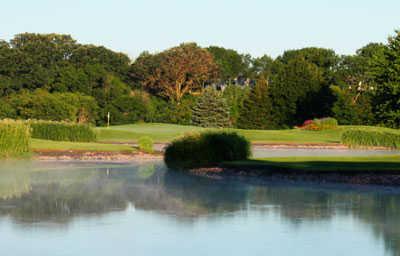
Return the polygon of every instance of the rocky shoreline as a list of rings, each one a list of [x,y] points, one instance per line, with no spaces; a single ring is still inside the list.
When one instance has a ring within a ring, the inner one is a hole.
[[[120,162],[137,161],[162,160],[163,158],[162,154],[158,153],[153,154],[149,154],[141,152],[130,153],[128,152],[105,152],[81,151],[39,151],[34,153],[33,159],[43,161],[55,161],[59,160],[66,161],[73,161],[77,160],[82,161],[116,161]]]
[[[337,150],[348,150],[349,148],[348,146],[338,143],[298,143],[300,144],[292,143],[267,143],[255,142],[251,144],[253,149],[319,149],[324,150],[328,149]],[[166,147],[169,143],[155,143],[154,148],[156,151],[163,152]],[[129,145],[137,148],[137,144],[133,142],[129,143],[130,142],[106,142],[109,144],[125,145]],[[390,148],[382,147],[367,147],[361,149],[378,150],[390,150]]]
[[[369,185],[392,186],[400,186],[400,173],[398,174],[394,172],[384,171],[369,171],[365,172],[349,171],[345,172],[319,171],[307,171],[271,170],[252,168],[238,168],[212,167],[210,168],[199,168],[190,170],[189,172],[194,175],[215,179],[222,179],[228,177],[245,177],[258,178],[272,181],[299,182],[307,182],[323,184],[326,183],[338,183],[358,185]]]

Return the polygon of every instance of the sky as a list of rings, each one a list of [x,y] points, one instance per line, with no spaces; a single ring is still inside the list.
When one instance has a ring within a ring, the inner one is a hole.
[[[242,53],[249,53],[256,57],[267,54],[275,58],[286,50],[312,46],[334,49],[339,54],[350,54],[370,42],[386,42],[388,36],[392,35],[395,29],[400,29],[400,0],[217,0],[8,0],[2,0],[0,7],[0,39],[9,40],[16,34],[25,32],[70,34],[79,42],[105,46],[113,50],[123,52],[135,59],[142,51],[158,52],[185,42],[196,42],[202,46],[216,45],[237,50]]]

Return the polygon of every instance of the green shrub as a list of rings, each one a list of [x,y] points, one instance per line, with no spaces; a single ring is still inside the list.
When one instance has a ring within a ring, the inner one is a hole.
[[[336,129],[338,126],[338,121],[334,118],[329,117],[325,118],[310,120],[305,121],[301,127],[302,129],[309,130],[317,130],[315,131],[325,130]]]
[[[334,118],[328,117],[326,118],[316,119],[315,118],[314,123],[318,128],[319,130],[323,130],[336,129],[338,126],[338,121]]]
[[[199,133],[186,135],[183,137],[172,142],[166,149],[164,157],[165,162],[169,168],[178,168],[176,169],[199,167],[208,166],[227,161],[246,160],[250,155],[250,143],[242,136],[232,132],[206,132],[204,133]]]
[[[60,141],[85,142],[89,142],[96,141],[96,134],[94,130],[90,126],[82,124],[71,123],[65,122],[43,121],[29,121],[32,129],[32,138],[51,140]]]
[[[138,141],[138,146],[141,151],[148,153],[152,153],[154,152],[153,147],[153,140],[149,137],[145,136],[147,137],[140,137]]]
[[[350,147],[385,147],[399,149],[400,147],[400,133],[396,133],[387,131],[370,131],[359,129],[350,129],[352,130],[345,131],[342,135],[341,139],[342,143]]]
[[[0,123],[0,156],[3,157],[17,156],[21,155],[30,151],[30,129],[28,124],[21,121],[7,120],[2,120]]]

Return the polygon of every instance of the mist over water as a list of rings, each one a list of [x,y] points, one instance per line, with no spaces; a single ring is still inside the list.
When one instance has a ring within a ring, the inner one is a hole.
[[[167,170],[162,162],[134,163],[129,164],[74,162],[27,162],[4,162],[0,168],[0,255],[198,255],[400,255],[400,190],[395,188],[283,183],[242,179],[209,179]]]

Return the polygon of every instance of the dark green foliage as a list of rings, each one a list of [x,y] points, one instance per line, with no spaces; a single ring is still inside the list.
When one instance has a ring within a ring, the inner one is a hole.
[[[276,62],[276,72],[272,77],[270,92],[273,108],[273,117],[278,126],[282,127],[295,125],[301,123],[305,120],[328,115],[322,110],[322,106],[314,103],[320,100],[319,94],[323,81],[323,73],[316,65],[306,60],[301,56],[297,56],[297,57],[288,61],[288,63]]]
[[[3,99],[0,99],[0,120],[3,119],[9,118],[10,119],[15,119],[16,117],[16,112],[14,108],[7,102]]]
[[[94,130],[90,126],[81,124],[63,122],[41,121],[30,121],[29,123],[32,129],[32,138],[51,140],[60,141],[85,142],[91,142],[96,141],[97,136]]]
[[[372,70],[377,86],[376,93],[373,101],[375,110],[377,114],[377,119],[379,123],[396,128],[400,128],[400,49],[400,31],[396,31],[395,35],[389,38],[388,43],[383,52],[382,56],[379,55],[374,58],[374,69]]]
[[[169,168],[179,169],[210,166],[226,161],[235,161],[247,159],[250,155],[250,144],[248,140],[236,133],[226,132],[204,132],[206,133],[190,134],[185,136],[172,142],[166,149],[164,159]]]
[[[267,55],[263,55],[262,57],[256,58],[252,61],[252,65],[250,73],[252,78],[256,78],[262,76],[263,76],[267,77],[271,75],[273,67],[274,61],[271,57]]]
[[[243,106],[244,101],[248,96],[250,92],[250,88],[248,87],[244,87],[236,85],[228,85],[224,90],[222,96],[226,101],[230,109],[230,121],[233,127],[237,127],[237,122],[240,115],[240,112]]]
[[[360,129],[350,129],[352,130],[345,131],[342,135],[341,141],[344,144],[351,147],[387,147],[396,149],[400,149],[400,133],[396,132],[384,131],[368,131]]]
[[[222,47],[211,46],[206,49],[213,55],[215,61],[219,68],[219,78],[221,81],[230,82],[241,75],[245,75],[248,71],[249,67],[249,63],[245,62],[245,57],[234,50],[230,49],[226,49]]]
[[[0,123],[0,157],[9,157],[20,156],[30,151],[30,128],[28,124],[21,121],[7,120],[2,120]]]
[[[155,96],[151,96],[149,101],[146,101],[146,106],[147,112],[144,121],[148,122],[163,123],[170,123],[175,124],[188,125],[192,124],[192,109],[196,102],[196,98],[192,96],[187,96],[182,99],[179,103],[172,101],[166,101],[159,97]]]
[[[252,88],[248,96],[244,101],[239,116],[237,123],[238,128],[247,129],[271,129],[275,127],[275,124],[271,114],[272,108],[271,99],[269,93],[268,83],[266,79],[260,78],[257,82],[254,88]]]
[[[112,105],[109,107],[111,119],[111,125],[123,124],[127,124],[134,123],[140,121],[144,121],[148,112],[149,102],[140,95],[135,95],[131,96],[127,94],[126,96],[122,96],[112,101]]]
[[[353,94],[351,90],[345,88],[343,89],[337,86],[332,86],[331,88],[336,97],[336,100],[332,108],[333,116],[338,120],[340,124],[347,125],[359,125],[363,124],[366,125],[370,125],[374,124],[374,114],[372,109],[371,100],[371,95],[366,93],[361,95],[355,100],[356,95]]]
[[[206,85],[219,85],[244,84],[253,86],[255,78],[264,77],[268,85],[268,96],[263,100],[255,100],[254,95],[246,98],[247,90],[242,90],[237,86],[228,86],[223,95],[228,105],[231,125],[246,128],[266,129],[291,127],[300,124],[305,120],[333,116],[342,124],[364,124],[400,127],[400,32],[396,31],[386,44],[371,43],[360,49],[353,55],[339,57],[333,50],[313,47],[286,51],[274,60],[267,55],[257,58],[228,49],[212,46],[205,49],[193,43],[183,44],[157,54],[143,53],[133,64],[127,55],[110,50],[102,46],[79,44],[70,35],[25,33],[16,35],[9,42],[0,40],[0,118],[29,118],[93,123],[104,126],[107,121],[107,113],[111,113],[111,124],[125,124],[139,121],[190,124],[198,117],[191,114],[199,95]],[[133,89],[140,91],[146,90],[150,95],[143,97],[133,93]],[[331,85],[337,85],[337,90],[332,90]]]
[[[43,120],[66,121],[80,122],[85,123],[94,122],[98,106],[92,97],[79,94],[69,93],[54,93],[52,94],[44,90],[37,90],[33,92],[24,92],[11,95],[3,99],[15,112],[9,112],[10,117],[17,117],[23,119],[38,119]]]
[[[230,126],[229,107],[226,102],[224,98],[220,95],[220,93],[211,87],[208,87],[200,97],[197,102],[193,109],[193,117],[192,115],[193,124],[198,126],[205,127],[212,127],[221,128]]]

